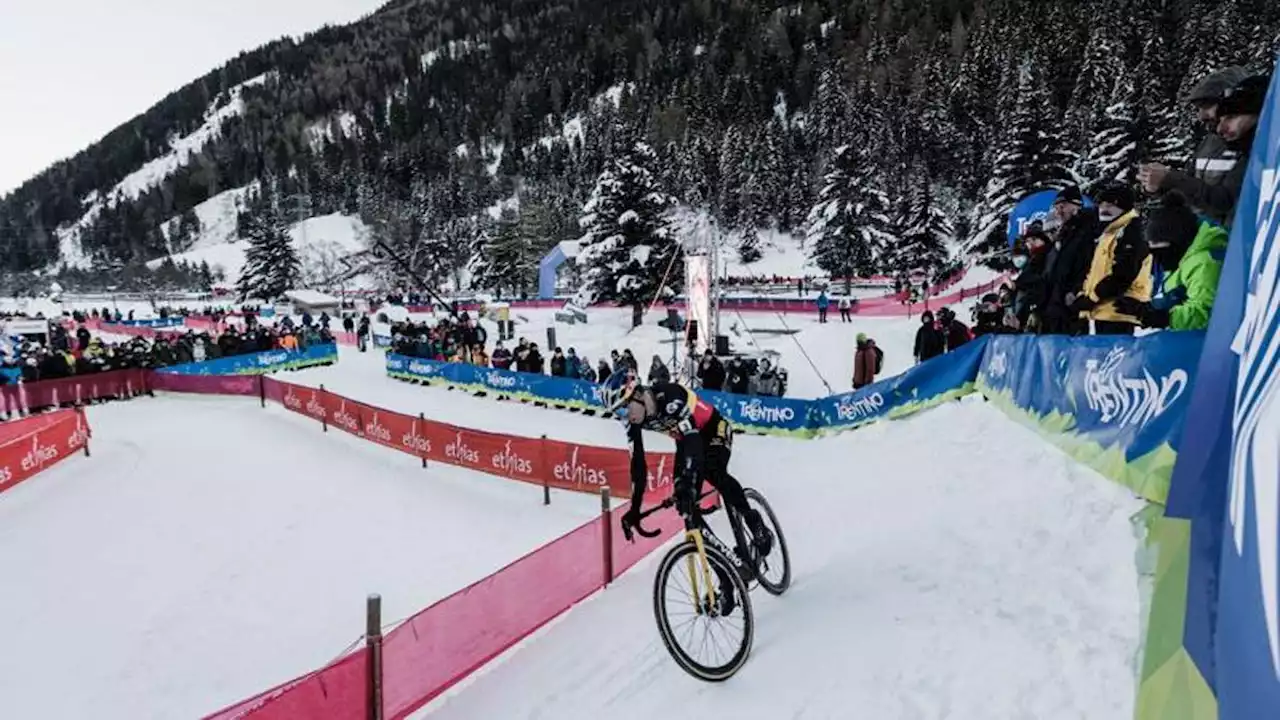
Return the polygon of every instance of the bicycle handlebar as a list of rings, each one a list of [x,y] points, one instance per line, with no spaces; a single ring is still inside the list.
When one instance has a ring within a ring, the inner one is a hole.
[[[675,498],[673,494],[661,503],[640,513],[633,525],[628,525],[624,520],[623,531],[629,541],[634,542],[630,532],[633,530],[643,537],[651,539],[657,537],[661,534],[661,530],[649,530],[643,527],[643,520],[653,514],[675,506]],[[713,493],[708,492],[700,495],[695,505],[699,516],[710,515],[719,509],[718,504],[708,508],[702,508],[700,504],[702,500]]]

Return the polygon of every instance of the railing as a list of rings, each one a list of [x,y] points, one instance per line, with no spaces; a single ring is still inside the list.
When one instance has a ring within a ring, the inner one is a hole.
[[[65,410],[0,424],[0,493],[7,491],[76,453],[81,451],[88,457],[90,432],[88,422],[81,410]]]

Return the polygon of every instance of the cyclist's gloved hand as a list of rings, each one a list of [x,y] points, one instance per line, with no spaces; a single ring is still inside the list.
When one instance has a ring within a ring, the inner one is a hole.
[[[633,535],[633,530],[639,523],[641,514],[638,507],[634,505],[621,517],[621,525],[624,536],[627,541],[634,542]]]
[[[697,501],[697,485],[693,480],[687,477],[682,477],[676,481],[674,489],[675,509],[683,516],[690,516],[693,512],[694,506]]]

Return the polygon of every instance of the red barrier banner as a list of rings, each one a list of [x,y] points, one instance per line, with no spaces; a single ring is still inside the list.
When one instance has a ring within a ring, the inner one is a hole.
[[[268,388],[278,387],[279,390],[272,389],[268,390],[268,398],[277,399],[272,396],[279,391],[278,402],[287,409],[310,417],[318,421],[327,422],[328,414],[324,398],[328,393],[322,390],[279,381],[275,381],[267,378]]]
[[[361,425],[361,436],[372,442],[419,457],[425,454],[425,447],[421,448],[417,438],[423,437],[419,428],[419,418],[405,415],[374,406],[348,401],[356,407]]]
[[[145,391],[144,370],[120,370],[101,373],[95,373],[67,378],[6,386],[0,397],[9,412],[20,411],[26,413],[34,409],[70,404],[79,404],[98,399],[130,397]]]
[[[152,390],[189,393],[245,396],[258,396],[260,392],[257,376],[210,375],[206,376],[188,375],[155,371],[150,376]]]
[[[368,716],[366,711],[368,670],[367,648],[361,649],[318,671],[308,674],[210,715],[204,720],[299,720],[305,718],[332,720],[366,720]]]
[[[333,332],[332,334],[336,343],[340,345],[353,347],[358,345],[357,335],[355,333],[343,332]]]
[[[427,437],[431,446],[428,458],[489,474],[539,484],[543,481],[543,468],[540,440],[489,433],[440,423],[428,422]]]
[[[488,577],[430,606],[393,630],[384,640],[383,686],[385,718],[402,719],[603,586],[602,531],[600,519],[595,519],[546,545]]]
[[[4,439],[0,441],[0,494],[54,465],[86,447],[90,434],[87,420],[81,410],[68,410],[6,423]]]
[[[320,395],[320,401],[330,424],[358,437],[362,435],[362,423],[360,415],[360,403],[348,399],[340,395],[323,391]]]

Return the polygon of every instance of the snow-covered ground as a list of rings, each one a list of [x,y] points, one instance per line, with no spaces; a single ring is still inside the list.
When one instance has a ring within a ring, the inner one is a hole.
[[[545,508],[537,488],[437,464],[426,470],[414,459],[336,432],[323,433],[312,420],[241,398],[166,396],[90,407],[93,457],[76,457],[0,496],[0,631],[8,650],[0,655],[0,718],[188,718],[200,716],[326,663],[364,632],[364,596],[381,592],[387,621],[398,620],[492,572],[600,512],[593,496],[561,493]]]
[[[750,437],[735,445],[734,465],[739,478],[769,497],[787,534],[794,566],[793,586],[782,599],[753,593],[757,627],[753,653],[741,672],[725,684],[706,684],[688,677],[671,661],[654,625],[651,590],[657,554],[558,623],[416,716],[442,720],[482,718],[642,718],[659,717],[1057,719],[1131,717],[1139,626],[1139,599],[1130,516],[1141,507],[1127,492],[1079,465],[976,398],[937,409],[905,422],[884,424],[836,438],[812,442]]]

